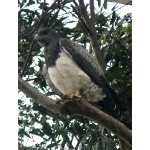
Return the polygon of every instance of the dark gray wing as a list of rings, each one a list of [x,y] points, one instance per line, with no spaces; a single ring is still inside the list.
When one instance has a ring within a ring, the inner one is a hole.
[[[110,86],[107,82],[103,74],[103,72],[101,68],[96,61],[91,55],[88,51],[78,44],[74,42],[67,39],[61,39],[60,42],[60,46],[63,48],[69,53],[72,58],[85,73],[90,77],[93,82],[101,88],[103,89],[103,91],[106,95],[106,100],[104,100],[100,102],[102,106],[102,107],[106,107],[103,109],[106,113],[107,111],[107,109],[114,110],[117,104],[118,109],[122,112],[126,109],[125,108],[122,104],[120,100],[120,99],[116,93]],[[115,116],[114,115],[113,112],[112,110],[111,115]]]
[[[50,78],[48,73],[46,64],[44,64],[43,67],[42,73],[44,77],[47,84],[52,90],[54,92],[59,96],[62,97],[63,95],[55,86],[52,82]]]

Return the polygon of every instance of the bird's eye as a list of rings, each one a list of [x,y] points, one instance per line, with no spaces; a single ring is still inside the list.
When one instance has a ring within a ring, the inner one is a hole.
[[[49,33],[46,31],[42,31],[42,33],[43,35],[47,35]]]

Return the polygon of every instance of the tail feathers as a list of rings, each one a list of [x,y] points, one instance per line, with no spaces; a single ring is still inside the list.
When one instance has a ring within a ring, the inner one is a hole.
[[[123,106],[121,108],[119,104],[119,106],[114,102],[116,101],[114,101],[108,97],[105,98],[101,101],[97,102],[97,104],[98,108],[102,110],[104,112],[116,119],[121,122],[125,125],[130,129],[132,129],[132,124],[130,122],[126,122],[124,115],[125,115],[126,108]],[[121,102],[120,103],[121,105]]]
[[[101,101],[98,102],[98,105],[102,108],[100,109],[109,115],[120,121],[123,119],[123,116],[125,109],[124,110],[122,106],[121,109],[113,100],[107,97],[105,98]]]
[[[132,122],[129,122],[128,120],[128,122],[124,120],[120,121],[127,127],[131,130],[132,130]]]

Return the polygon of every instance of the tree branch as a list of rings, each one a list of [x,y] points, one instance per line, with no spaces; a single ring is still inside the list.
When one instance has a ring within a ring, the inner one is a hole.
[[[94,5],[94,1],[92,0],[90,0],[90,8],[91,18],[91,22],[92,26],[95,26],[95,18]]]
[[[87,32],[89,32],[89,28],[87,26],[79,13],[73,5],[70,6],[74,9],[73,10],[77,15],[83,25]]]
[[[89,30],[89,35],[92,45],[96,58],[104,73],[106,72],[106,66],[103,58],[101,54],[99,45],[97,41],[98,41],[97,39],[97,35],[95,25],[95,21],[94,6],[94,0],[90,0],[90,5],[91,19],[90,19],[86,9],[86,7],[83,0],[78,0],[79,2],[80,9],[85,22]]]
[[[108,0],[108,2],[113,2],[123,4],[132,5],[132,0]]]
[[[127,150],[127,145],[123,140],[119,138],[120,150]]]
[[[24,93],[30,97],[35,101],[48,109],[55,112],[60,112],[60,107],[61,109],[60,105],[57,104],[56,101],[52,100],[54,99],[49,98],[45,95],[41,93],[30,85],[25,81],[19,77],[18,80],[18,88]]]
[[[31,55],[32,49],[33,51],[34,44],[34,40],[32,40],[32,41],[29,48],[29,52],[26,60],[23,67],[22,74],[21,72],[20,77],[23,77],[25,71],[30,57]],[[53,4],[50,6],[48,10],[44,12],[42,8],[42,14],[40,18],[38,23],[37,24],[35,28],[35,31],[37,31],[41,23],[46,15],[51,8],[52,10],[52,7],[56,6],[56,0],[55,0]],[[43,6],[44,8],[44,5]]]
[[[46,108],[54,112],[66,114],[71,114],[75,115],[84,116],[96,122],[101,125],[115,134],[120,138],[130,145],[132,144],[132,131],[127,128],[126,126],[100,110],[87,102],[88,101],[83,100],[75,101],[66,101],[66,102],[62,104],[60,103],[56,103],[58,102],[54,100],[41,93],[19,77],[18,80],[18,88],[23,92],[34,100]]]

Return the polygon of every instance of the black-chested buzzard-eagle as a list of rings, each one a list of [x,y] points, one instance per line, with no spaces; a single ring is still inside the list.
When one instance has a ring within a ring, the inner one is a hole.
[[[45,48],[44,49],[46,66],[45,64],[44,69],[45,78],[48,84],[56,94],[60,96],[64,95],[70,97],[74,95],[82,96],[81,97],[90,103],[95,102],[100,106],[101,110],[105,112],[115,118],[120,120],[125,110],[124,104],[123,106],[120,99],[116,93],[110,86],[106,80],[103,72],[101,68],[96,61],[89,52],[77,43],[65,38],[63,38],[56,32],[53,29],[46,27],[43,28],[40,28],[35,36],[35,40],[37,40],[39,45]]]

